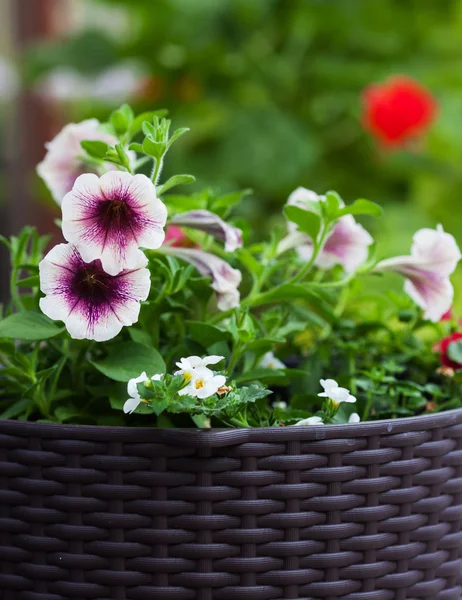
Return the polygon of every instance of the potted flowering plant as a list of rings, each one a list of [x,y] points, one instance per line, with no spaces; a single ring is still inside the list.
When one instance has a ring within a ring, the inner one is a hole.
[[[360,198],[347,206],[335,191],[320,195],[300,187],[291,194],[268,241],[253,241],[245,224],[229,216],[246,191],[218,196],[209,190],[185,196],[171,191],[195,179],[187,174],[160,180],[167,151],[187,130],[170,131],[170,122],[155,112],[136,116],[125,104],[103,125],[94,120],[68,125],[49,145],[38,171],[62,211],[58,224],[65,240],[47,251],[48,240],[29,227],[4,243],[11,252],[11,301],[0,322],[0,431],[1,585],[5,600],[87,598],[229,599],[242,592],[247,599],[316,598],[367,600],[417,598],[460,599],[462,496],[462,418],[459,368],[462,364],[462,337],[450,312],[454,293],[449,278],[461,256],[455,239],[440,227],[416,232],[409,255],[379,260],[372,237],[355,217],[380,217],[381,207]],[[381,284],[387,271],[404,277],[404,295],[390,292]]]

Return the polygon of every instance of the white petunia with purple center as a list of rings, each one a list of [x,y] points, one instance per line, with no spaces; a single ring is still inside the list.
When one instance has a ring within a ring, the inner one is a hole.
[[[111,275],[116,275],[124,269],[133,269],[138,260],[138,248],[157,249],[162,245],[165,235],[164,228],[167,217],[167,208],[156,196],[155,187],[149,178],[142,174],[132,175],[125,172],[114,171],[106,173],[100,178],[93,174],[85,174],[78,177],[71,191],[64,197],[62,205],[62,229],[65,239],[76,246],[86,263],[100,258],[104,270]]]
[[[139,319],[140,301],[147,299],[150,288],[150,273],[146,267],[147,259],[141,251],[137,250],[135,263],[132,268],[113,276],[104,271],[100,260],[85,262],[75,246],[68,244],[59,244],[52,249],[40,263],[40,287],[45,296],[40,301],[40,308],[50,319],[63,321],[70,335],[75,339],[88,339],[100,342],[112,339],[121,331],[122,327],[131,325]]]

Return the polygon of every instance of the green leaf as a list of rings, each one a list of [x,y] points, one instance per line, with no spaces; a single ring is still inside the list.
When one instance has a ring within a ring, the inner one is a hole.
[[[168,110],[164,109],[160,109],[156,111],[151,111],[142,113],[135,118],[129,130],[130,137],[132,137],[141,130],[143,122],[148,121],[146,122],[151,122],[155,116],[161,118],[168,114]]]
[[[32,401],[28,398],[23,398],[10,405],[4,412],[0,414],[0,419],[10,419],[18,416],[32,406]]]
[[[259,381],[263,381],[266,383],[281,384],[288,383],[288,379],[285,370],[281,370],[264,368],[257,368],[251,371],[248,371],[236,378],[236,382],[240,384],[243,383]]]
[[[91,361],[91,363],[97,370],[113,380],[127,383],[130,379],[138,377],[144,370],[149,377],[156,374],[165,372],[165,364],[161,356],[156,349],[136,342],[125,342],[112,347],[107,357],[99,361]]]
[[[31,341],[48,339],[55,336],[64,331],[64,327],[58,327],[51,319],[40,313],[31,311],[29,312],[21,312],[13,314],[0,321],[0,338],[6,338]]]
[[[20,280],[15,283],[19,287],[39,287],[40,283],[40,279],[38,275],[34,275]]]
[[[368,200],[362,199],[357,199],[353,204],[349,205],[338,211],[338,217],[340,217],[348,214],[355,215],[368,215],[378,217],[382,215],[383,211],[381,207],[377,204]]]
[[[252,189],[248,188],[243,190],[232,192],[219,197],[211,203],[210,211],[215,212],[219,212],[223,209],[227,209],[231,208],[242,201],[244,197],[253,193]]]
[[[165,143],[161,142],[155,142],[146,136],[143,142],[142,147],[144,153],[155,158],[159,160],[165,152],[166,148]]]
[[[85,140],[80,142],[81,146],[86,153],[90,156],[99,160],[104,159],[109,148],[108,144],[101,141]]]
[[[325,207],[327,216],[329,220],[336,220],[338,212],[340,210],[342,202],[340,196],[336,192],[330,191],[326,193]]]
[[[462,340],[460,340],[451,342],[448,346],[447,353],[449,358],[453,361],[461,365],[462,365]]]
[[[134,151],[138,153],[142,153],[144,152],[142,144],[138,143],[131,143],[129,146],[129,150],[130,150]]]
[[[179,185],[183,185],[193,183],[196,181],[195,177],[187,174],[181,175],[175,175],[170,178],[162,185],[158,188],[157,192],[159,196],[166,192],[168,190]]]
[[[287,219],[297,224],[299,230],[305,233],[316,243],[321,226],[321,220],[319,216],[314,213],[296,206],[286,205],[284,209],[284,213]]]
[[[181,129],[177,129],[171,137],[168,142],[168,148],[180,137],[184,134],[190,131],[190,129],[188,128],[179,128]]]
[[[133,111],[129,105],[125,104],[117,110],[112,113],[110,117],[110,121],[115,131],[118,136],[123,135],[127,130],[132,125],[134,117]]]
[[[203,322],[189,321],[186,324],[188,329],[189,337],[195,342],[196,342],[206,349],[219,342],[225,341],[230,339],[230,333],[212,325]]]
[[[128,328],[128,332],[133,342],[145,345],[151,347],[152,345],[152,341],[151,337],[147,331],[131,327]]]
[[[316,307],[324,318],[330,322],[333,318],[333,309],[320,292],[307,285],[301,284],[285,284],[258,295],[253,302],[253,306],[257,306],[262,305],[285,301],[292,301],[298,299],[303,299],[308,301],[312,306]]]

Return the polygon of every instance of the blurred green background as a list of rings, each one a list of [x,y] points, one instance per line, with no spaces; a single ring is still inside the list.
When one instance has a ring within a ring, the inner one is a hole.
[[[271,228],[290,191],[301,185],[321,193],[333,188],[348,202],[362,196],[385,206],[385,217],[379,222],[365,222],[379,240],[379,255],[408,252],[415,229],[440,223],[462,244],[462,212],[460,208],[462,143],[462,0],[203,0],[80,0],[68,3],[69,10],[78,12],[78,24],[57,35],[31,40],[18,58],[26,89],[45,91],[50,74],[69,71],[91,82],[107,69],[123,64],[142,73],[128,100],[137,110],[168,107],[175,126],[189,126],[191,131],[169,156],[165,174],[184,172],[197,176],[196,190],[208,185],[222,191],[238,188],[253,188],[254,195],[246,198],[241,209],[257,226],[258,234]],[[368,84],[382,81],[394,73],[412,76],[430,90],[439,104],[438,118],[424,137],[411,147],[392,152],[382,149],[361,125],[361,93]],[[62,122],[96,116],[105,119],[114,106],[111,99],[81,94],[77,85],[49,104]],[[456,276],[456,288],[462,291],[461,275]]]

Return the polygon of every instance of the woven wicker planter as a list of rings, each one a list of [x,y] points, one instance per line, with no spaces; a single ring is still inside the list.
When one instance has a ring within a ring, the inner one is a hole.
[[[264,600],[290,598],[341,600],[460,600],[462,596],[462,409],[432,416],[356,425],[210,431],[140,429],[54,425],[0,421],[0,596],[2,600]]]

